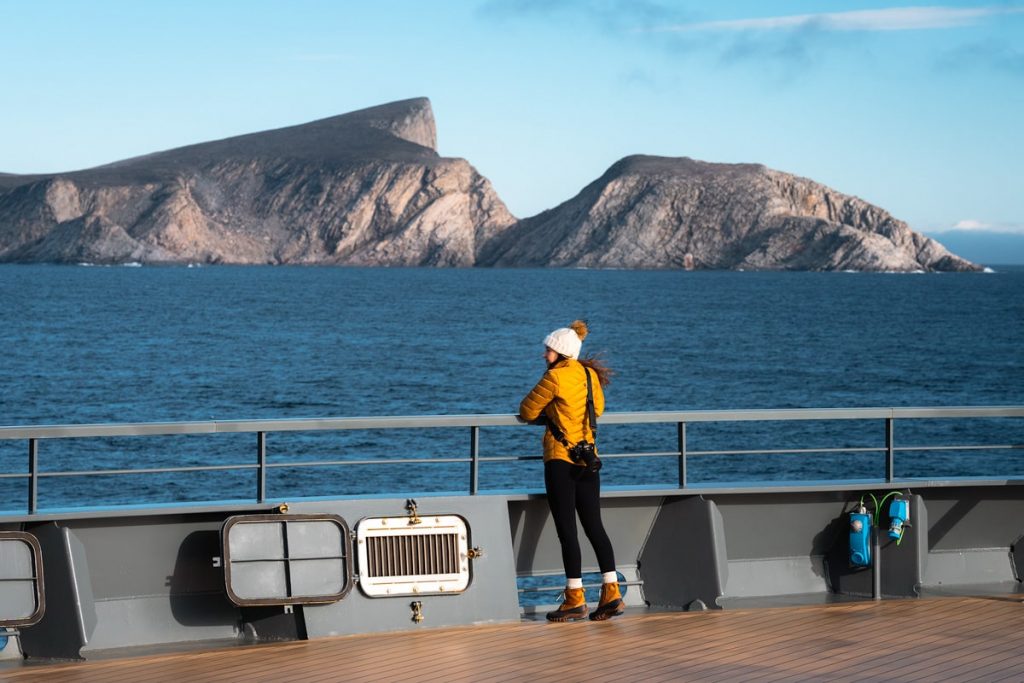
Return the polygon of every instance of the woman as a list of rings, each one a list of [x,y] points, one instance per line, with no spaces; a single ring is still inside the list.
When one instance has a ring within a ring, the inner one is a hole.
[[[560,543],[567,580],[563,602],[558,609],[547,614],[547,619],[560,622],[584,619],[588,613],[582,580],[582,562],[576,523],[577,516],[595,552],[603,578],[599,605],[590,616],[590,620],[604,620],[622,613],[625,608],[619,589],[612,545],[601,521],[599,468],[576,462],[570,456],[570,447],[581,441],[594,442],[595,426],[587,415],[588,374],[590,380],[594,412],[599,416],[605,407],[602,387],[609,383],[611,371],[593,358],[578,359],[582,343],[589,330],[583,321],[575,321],[569,327],[554,330],[544,340],[547,372],[521,403],[519,415],[524,421],[547,424],[543,440],[545,480],[547,497]]]

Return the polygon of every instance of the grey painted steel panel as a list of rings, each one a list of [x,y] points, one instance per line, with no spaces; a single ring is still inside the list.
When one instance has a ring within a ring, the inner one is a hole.
[[[698,601],[707,607],[717,608],[728,576],[726,541],[721,515],[713,502],[699,497],[670,498],[664,501],[639,556],[638,573],[644,583],[643,590],[646,601],[651,605],[686,609]]]
[[[90,653],[113,648],[207,641],[219,641],[238,638],[240,617],[237,609],[221,594],[179,596],[173,600],[166,596],[137,596],[128,598],[97,601],[95,605],[97,625],[89,642],[80,652],[87,658]]]
[[[214,516],[189,516],[173,514],[121,520],[115,518],[91,521],[77,520],[68,524],[85,545],[89,566],[103,568],[93,574],[93,589],[98,600],[218,591],[223,589],[222,572],[212,566],[212,558],[220,555],[219,530],[224,519]]]
[[[534,499],[509,501],[509,513],[517,575],[557,574],[563,573],[560,546],[546,499],[539,497]],[[613,546],[620,571],[635,564],[645,539],[656,515],[660,496],[652,498],[603,498],[602,503],[602,520]],[[597,560],[589,543],[577,521],[584,572],[598,571]]]
[[[562,571],[562,563],[559,545],[547,501],[543,498],[509,503],[509,514],[516,572],[521,575],[533,573],[537,574],[554,573]],[[592,551],[585,542],[581,544],[584,566],[592,566],[595,562]],[[585,538],[580,531],[580,538]]]
[[[730,549],[729,560],[822,556],[837,542],[836,533],[828,525],[859,498],[859,494],[846,491],[827,492],[805,491],[782,497],[770,494],[706,495],[705,497],[715,501],[722,516]]]
[[[235,637],[241,613],[225,598],[223,572],[212,563],[221,554],[220,530],[224,517],[206,514],[186,515],[175,513],[123,519],[73,520],[73,528],[84,544],[96,594],[97,629],[85,651],[117,647],[123,644],[148,645],[193,640]]]
[[[1024,487],[1005,487],[997,490],[979,491],[973,487],[964,487],[941,490],[921,490],[927,504],[930,523],[928,531],[929,551],[935,551],[974,548],[1009,547],[1024,535]]]
[[[922,513],[927,529],[927,544],[923,553],[922,585],[929,588],[976,585],[1020,581],[1020,571],[1015,560],[1024,531],[1024,492],[1017,488],[990,490],[963,487],[958,489],[924,490],[922,496],[925,508]]]
[[[856,490],[792,492],[784,497],[777,494],[727,494],[707,496],[716,503],[721,514],[728,553],[728,579],[724,587],[724,598],[836,592],[869,597],[872,592],[871,572],[848,566],[848,513],[864,492]],[[915,596],[920,582],[924,537],[911,527],[900,547],[883,535],[881,558],[883,595]],[[913,519],[926,518],[920,498],[911,497]]]
[[[72,656],[110,647],[243,637],[246,630],[263,638],[313,637],[519,619],[516,575],[561,572],[561,557],[545,499],[538,495],[420,496],[419,514],[457,514],[468,520],[471,545],[483,547],[484,556],[471,562],[472,581],[464,594],[421,597],[425,622],[414,624],[409,598],[367,598],[355,590],[338,603],[296,609],[294,616],[271,610],[237,609],[224,596],[223,572],[211,562],[220,552],[219,530],[227,516],[247,511],[234,506],[196,511],[98,512],[68,520],[68,530],[51,523],[38,525],[46,551],[58,565],[56,586],[47,589],[47,600],[56,599],[56,620],[25,629],[26,651],[35,656]],[[605,519],[623,574],[643,580],[643,596],[653,604],[685,608],[697,599],[712,608],[727,600],[837,590],[850,595],[870,596],[871,573],[848,570],[844,506],[866,490],[892,490],[892,484],[875,487],[848,484],[847,489],[713,490],[704,498],[677,491],[610,491],[603,502]],[[1003,586],[1014,570],[1011,554],[1018,553],[1024,524],[1024,487],[920,485],[911,498],[912,526],[900,547],[883,540],[882,587],[883,595],[915,595],[919,584],[956,588],[971,585]],[[305,500],[291,505],[292,512],[335,513],[354,525],[364,517],[405,515],[405,498]],[[324,581],[323,572],[311,571],[301,580]],[[265,514],[269,507],[253,505],[248,512]],[[293,541],[301,548],[306,534],[296,534]]]
[[[824,594],[828,592],[823,556],[813,556],[805,557],[794,557],[767,558],[748,560],[728,561],[728,579],[724,587],[723,599],[805,594],[816,593]]]
[[[518,620],[520,614],[515,576],[507,499],[499,496],[420,498],[418,513],[422,518],[431,515],[459,515],[468,522],[470,547],[480,546],[484,556],[470,561],[471,581],[465,592],[448,595],[426,595],[418,597],[370,598],[357,591],[352,591],[340,602],[324,605],[308,605],[303,607],[304,624],[309,637],[425,628],[477,623]],[[290,512],[329,513],[340,515],[354,526],[365,517],[406,515],[405,499],[364,499],[358,500],[302,502],[290,505]],[[422,602],[423,621],[415,624],[410,604],[414,601]]]
[[[40,622],[23,630],[21,636],[21,646],[25,656],[43,658],[79,659],[81,649],[90,639],[97,623],[89,569],[84,546],[69,529],[50,523],[29,530],[39,540],[46,574],[46,596],[47,610]]]
[[[924,586],[933,588],[992,583],[1012,582],[1016,579],[1008,548],[974,548],[962,550],[952,550],[933,552],[928,554],[926,570],[922,582]]]

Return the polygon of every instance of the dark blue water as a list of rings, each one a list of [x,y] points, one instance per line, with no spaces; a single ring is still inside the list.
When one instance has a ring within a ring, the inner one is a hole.
[[[592,323],[584,351],[601,351],[617,373],[607,392],[608,411],[754,408],[1024,405],[1024,268],[1007,267],[988,274],[775,273],[289,268],[131,268],[0,266],[0,423],[9,425],[342,416],[511,413],[543,371],[541,339],[552,329],[580,316]],[[133,466],[254,462],[254,435],[235,435],[42,441],[39,458],[43,471]],[[252,497],[252,472],[139,477],[118,475],[43,479],[39,496],[43,506]],[[469,436],[466,430],[269,434],[270,461],[466,456]],[[271,497],[466,489],[469,466],[430,464],[272,470],[269,482]],[[690,450],[883,446],[885,425],[876,422],[689,425]],[[883,472],[881,455],[700,456],[688,465],[692,482],[877,477]],[[1021,420],[898,422],[896,445],[1021,443]],[[897,476],[1020,475],[1020,451],[976,452],[901,453]],[[603,427],[601,438],[604,453],[675,449],[675,425]],[[667,458],[610,460],[605,484],[675,485],[677,462]],[[483,429],[483,456],[538,453],[538,428]],[[480,477],[484,489],[540,487],[539,463],[487,463]],[[0,472],[25,471],[26,441],[0,441]],[[16,508],[24,504],[25,481],[0,479],[0,494]]]

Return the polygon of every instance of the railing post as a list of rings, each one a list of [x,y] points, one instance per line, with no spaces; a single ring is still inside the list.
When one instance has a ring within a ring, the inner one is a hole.
[[[471,468],[470,475],[470,495],[477,495],[478,491],[479,473],[479,426],[471,426],[470,454],[470,464]]]
[[[879,536],[878,519],[880,511],[876,510],[873,521],[872,527],[870,531],[872,547],[872,598],[877,601],[882,599],[881,549]]]
[[[38,493],[38,450],[37,439],[29,438],[29,464],[28,513],[33,514],[37,513]]]
[[[890,482],[894,481],[894,418],[890,417],[886,419],[886,481]]]
[[[257,456],[258,460],[257,477],[257,486],[256,493],[257,503],[266,503],[266,433],[260,430],[257,434]]]
[[[686,422],[680,422],[677,424],[678,434],[677,432],[679,453],[678,460],[678,472],[679,488],[685,488],[687,483],[686,466]]]

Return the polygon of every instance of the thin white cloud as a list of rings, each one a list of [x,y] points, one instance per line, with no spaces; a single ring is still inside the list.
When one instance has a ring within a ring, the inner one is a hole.
[[[650,30],[661,32],[736,31],[766,31],[811,28],[828,31],[897,31],[954,28],[973,24],[983,19],[999,15],[1023,13],[1024,8],[994,7],[968,8],[934,7],[893,8],[741,19],[689,23],[657,27]]]
[[[926,232],[940,234],[954,231],[986,233],[1015,234],[1024,234],[1024,223],[992,223],[983,221],[976,219],[963,219],[954,224],[945,226],[936,227],[926,230]]]
[[[956,223],[953,227],[953,229],[960,230],[982,230],[991,229],[991,225],[975,219],[965,219]]]

